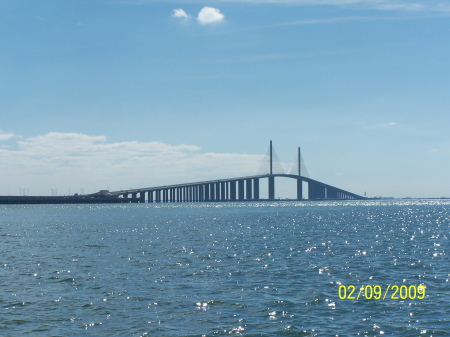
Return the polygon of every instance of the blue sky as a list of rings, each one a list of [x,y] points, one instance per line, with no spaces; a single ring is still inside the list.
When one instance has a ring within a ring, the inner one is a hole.
[[[415,1],[302,0],[270,1],[138,1],[22,1],[2,0],[0,6],[0,195],[18,195],[23,187],[31,194],[52,194],[52,187],[62,193],[75,192],[150,186],[256,174],[271,138],[282,162],[288,167],[295,158],[297,146],[301,146],[310,177],[361,194],[372,196],[450,197],[450,3],[446,1],[419,0]]]

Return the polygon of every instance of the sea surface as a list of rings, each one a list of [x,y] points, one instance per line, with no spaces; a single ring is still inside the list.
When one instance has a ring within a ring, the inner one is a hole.
[[[0,336],[282,336],[450,336],[450,200],[381,200],[381,201],[218,203],[95,205],[20,205],[0,206]]]

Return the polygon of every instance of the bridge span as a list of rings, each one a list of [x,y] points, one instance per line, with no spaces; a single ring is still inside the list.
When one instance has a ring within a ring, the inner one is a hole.
[[[307,177],[289,174],[268,174],[264,175],[259,175],[215,180],[182,184],[135,189],[110,192],[124,198],[129,198],[135,202],[147,202],[151,203],[156,202],[211,202],[275,200],[275,177],[282,177],[296,180],[297,196],[296,200],[322,200],[329,199],[352,200],[360,200],[365,198],[361,196]],[[260,198],[260,179],[268,178],[268,198]],[[303,183],[307,183],[307,199],[303,195]]]
[[[222,179],[189,183],[143,188],[117,191],[110,193],[121,198],[126,198],[133,202],[144,202],[155,203],[192,202],[214,202],[275,200],[275,178],[286,178],[295,180],[296,188],[296,200],[361,200],[366,198],[356,194],[315,180],[308,177],[302,176],[300,160],[300,148],[298,148],[298,174],[291,174],[273,173],[273,158],[272,141],[270,141],[270,164],[269,173],[260,175]],[[260,187],[262,179],[267,179],[268,183],[268,198],[261,198]],[[306,195],[304,195],[304,184],[306,184],[305,189]]]

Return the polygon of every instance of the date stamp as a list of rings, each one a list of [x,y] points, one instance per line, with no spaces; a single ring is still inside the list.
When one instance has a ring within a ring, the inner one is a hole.
[[[389,285],[384,286],[378,285],[363,285],[359,286],[351,285],[346,286],[341,284],[338,289],[338,295],[340,299],[359,300],[360,298],[380,300],[391,299],[397,300],[416,299],[423,299],[426,295],[426,285],[409,285],[411,286],[403,285]]]

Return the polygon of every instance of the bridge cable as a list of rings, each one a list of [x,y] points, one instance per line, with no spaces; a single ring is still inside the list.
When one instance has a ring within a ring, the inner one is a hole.
[[[272,170],[273,174],[284,174],[285,172],[283,165],[279,160],[277,155],[273,147],[272,148]],[[258,172],[258,174],[266,174],[270,173],[270,146],[263,158],[260,166]]]

